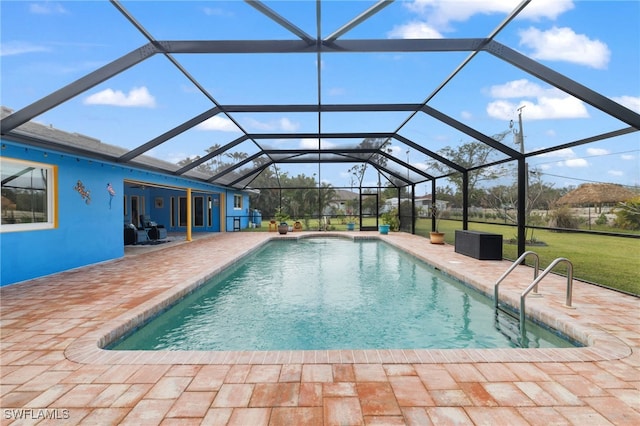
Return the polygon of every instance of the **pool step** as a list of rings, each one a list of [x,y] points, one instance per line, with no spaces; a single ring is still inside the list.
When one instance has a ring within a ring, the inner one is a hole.
[[[500,307],[496,310],[495,323],[495,327],[513,343],[518,347],[522,347],[522,341],[520,333],[519,320],[516,314]]]

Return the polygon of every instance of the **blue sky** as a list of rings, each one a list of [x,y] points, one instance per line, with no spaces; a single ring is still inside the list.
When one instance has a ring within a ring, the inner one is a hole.
[[[16,111],[148,42],[145,38],[107,1],[1,1],[1,104]],[[497,36],[497,41],[640,113],[640,1],[592,1],[534,0],[521,15]],[[482,52],[427,104],[491,136],[509,130],[509,121],[518,119],[517,109],[521,106],[526,150],[530,152],[627,127],[621,122],[489,54]],[[65,131],[81,133],[113,145],[134,148],[212,107],[211,101],[189,82],[166,58],[157,55],[34,119]],[[323,54],[321,59],[323,103],[418,103],[424,101],[469,54],[465,52],[434,52],[426,53]],[[175,59],[221,104],[295,104],[318,103],[316,54],[280,55],[175,55]],[[294,35],[243,1],[122,1],[122,5],[158,40],[222,39],[296,39]],[[344,35],[341,39],[427,38],[487,37],[519,2],[507,0],[462,1],[422,0],[396,1]],[[530,158],[530,166],[543,172],[544,179],[560,187],[594,181],[640,185],[640,135],[636,134]],[[394,131],[435,151],[469,141],[469,137],[421,113],[403,125],[409,113],[356,113],[322,115],[322,131]],[[219,115],[148,153],[170,162],[205,154],[206,147],[228,143],[242,134],[226,116]],[[233,117],[248,132],[318,132],[317,114],[238,114]],[[323,1],[321,36],[326,37],[375,3],[371,1]],[[315,1],[264,1],[266,5],[315,38],[316,32]],[[282,168],[291,173],[320,174],[320,178],[336,186],[350,185],[349,164]],[[393,143],[394,154],[414,166],[429,171],[428,159],[400,143]],[[264,140],[266,146],[290,148],[317,145],[318,140]],[[322,146],[358,144],[355,140],[322,140]],[[251,154],[259,149],[248,141],[236,149]],[[516,150],[511,133],[503,141]],[[373,183],[376,176],[370,175],[367,183]]]

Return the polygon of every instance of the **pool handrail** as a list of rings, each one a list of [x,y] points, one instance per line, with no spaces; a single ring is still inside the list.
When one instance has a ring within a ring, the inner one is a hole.
[[[569,259],[561,257],[556,259],[522,292],[520,299],[520,327],[521,335],[524,336],[525,330],[525,299],[529,292],[538,285],[538,284],[555,266],[561,262],[567,262],[567,288],[565,306],[571,308],[572,306],[572,295],[573,273],[573,264]]]
[[[498,291],[499,293],[499,284],[519,265],[523,262],[528,255],[532,255],[535,257],[534,264],[534,281],[538,277],[539,269],[539,256],[536,252],[532,251],[526,251],[510,266],[496,282],[494,285],[494,307],[497,311],[499,303]],[[536,287],[533,293],[537,293],[537,285]]]

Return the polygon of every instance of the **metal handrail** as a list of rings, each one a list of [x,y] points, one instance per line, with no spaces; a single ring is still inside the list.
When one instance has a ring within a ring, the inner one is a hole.
[[[497,309],[499,300],[498,295],[499,290],[498,288],[500,283],[519,265],[523,262],[528,255],[534,255],[535,258],[534,263],[534,280],[538,277],[539,267],[539,263],[540,263],[538,254],[532,251],[525,251],[507,270],[496,282],[494,286],[494,308]],[[534,292],[537,293],[537,286]]]
[[[520,331],[522,336],[524,336],[525,330],[525,299],[527,295],[554,267],[561,262],[567,262],[567,289],[565,306],[570,307],[572,306],[572,295],[573,273],[573,263],[566,258],[557,258],[543,271],[541,275],[536,278],[522,293],[520,299]]]

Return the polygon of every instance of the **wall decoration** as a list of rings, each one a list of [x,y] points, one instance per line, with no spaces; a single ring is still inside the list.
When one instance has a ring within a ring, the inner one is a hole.
[[[79,193],[83,200],[85,200],[86,204],[90,204],[91,200],[90,194],[90,190],[86,189],[81,181],[82,180],[78,180],[76,186],[74,186],[74,190],[75,190]]]
[[[164,199],[161,197],[156,197],[155,200],[155,207],[160,209],[164,207]]]
[[[109,199],[109,209],[111,209],[112,200],[116,193],[115,191],[110,183],[107,183],[107,190],[109,194],[110,198]]]

